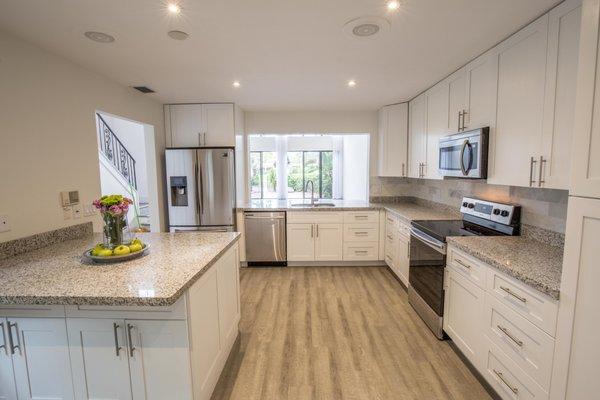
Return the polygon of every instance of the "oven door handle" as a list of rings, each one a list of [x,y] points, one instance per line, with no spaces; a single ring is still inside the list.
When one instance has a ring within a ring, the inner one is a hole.
[[[471,169],[473,158],[472,147],[468,139],[465,139],[463,143],[461,148],[460,159],[460,165],[461,171],[465,177],[468,175]],[[468,167],[465,167],[464,160],[465,149],[469,148],[469,162]]]
[[[411,235],[433,248],[439,252],[445,254],[446,250],[445,243],[437,240],[428,235],[415,229],[416,228],[411,228]]]

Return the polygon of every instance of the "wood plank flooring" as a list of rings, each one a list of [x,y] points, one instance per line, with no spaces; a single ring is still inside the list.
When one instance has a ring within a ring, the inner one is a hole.
[[[289,267],[285,268],[248,268],[241,271],[241,291],[242,313],[240,335],[212,396],[212,400],[337,399],[367,400],[382,399],[432,399],[483,400],[491,398],[446,342],[438,341],[408,304],[406,292],[385,267]]]

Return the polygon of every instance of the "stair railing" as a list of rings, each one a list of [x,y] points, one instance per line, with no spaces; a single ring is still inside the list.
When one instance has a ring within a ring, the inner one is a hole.
[[[100,114],[96,114],[98,122],[99,146],[100,150],[112,164],[122,177],[126,179],[129,184],[137,190],[136,164],[135,160],[126,148]]]

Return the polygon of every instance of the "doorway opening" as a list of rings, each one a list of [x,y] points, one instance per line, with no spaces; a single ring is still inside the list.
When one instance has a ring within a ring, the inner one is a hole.
[[[127,221],[131,230],[143,232],[160,232],[158,209],[158,196],[154,130],[153,126],[106,113],[97,111],[96,115],[101,191],[101,195],[119,194],[132,199],[134,203],[127,215]]]

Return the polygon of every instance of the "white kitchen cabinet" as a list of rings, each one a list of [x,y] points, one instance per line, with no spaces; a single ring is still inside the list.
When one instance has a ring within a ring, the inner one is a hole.
[[[420,178],[424,177],[427,158],[427,103],[426,94],[422,94],[409,102],[409,141],[408,176],[414,178]]]
[[[492,49],[477,58],[469,63],[464,67],[466,90],[466,95],[464,115],[462,118],[462,126],[463,130],[467,130],[485,127],[490,127],[492,130],[495,124],[497,89],[496,85],[497,81],[498,71],[496,49]],[[460,116],[455,114],[450,117],[456,119]]]
[[[577,75],[581,21],[581,0],[567,0],[549,12],[547,66],[544,114],[543,139],[543,146],[540,161],[540,173],[538,177],[538,187],[544,187],[562,189],[568,189],[569,185],[571,161],[571,151],[573,136],[573,129],[575,114],[575,102],[577,83]]]
[[[409,283],[409,275],[410,253],[410,240],[409,236],[399,233],[397,237],[397,263],[396,272],[399,278],[404,285],[408,287]]]
[[[600,247],[597,242],[600,235],[600,200],[570,196],[569,202],[561,284],[561,295],[559,307],[556,341],[555,359],[553,370],[550,399],[554,400],[571,399],[596,399],[600,390],[600,348],[598,344],[598,333],[600,329],[600,292],[597,287],[600,280],[600,269],[597,264],[600,257]],[[584,4],[584,34],[590,23],[598,24],[600,1],[594,0]]]
[[[236,259],[238,252],[228,252],[219,261],[220,265],[217,269],[219,312],[219,323],[221,343],[229,343],[234,341],[238,333],[238,324],[241,313],[239,291],[239,263]]]
[[[426,92],[427,105],[426,146],[426,156],[424,172],[426,178],[431,179],[443,179],[439,172],[438,164],[439,154],[439,142],[440,138],[446,135],[449,115],[449,87],[457,81],[444,80],[433,87]]]
[[[156,321],[126,320],[125,325],[128,336],[128,345],[126,350],[129,354],[129,364],[131,379],[131,388],[133,399],[160,400],[169,398],[187,400],[192,400],[191,383],[191,377],[187,328],[185,321]]]
[[[315,261],[331,261],[342,260],[343,256],[343,225],[339,224],[315,224],[315,240],[314,257]]]
[[[108,399],[112,400],[131,399],[131,392],[129,366],[127,350],[125,321],[118,319],[102,319],[68,318],[67,323],[75,393],[75,399]]]
[[[16,386],[12,358],[9,342],[7,329],[8,323],[7,319],[0,317],[0,396],[0,400],[16,400],[17,398]]]
[[[462,116],[466,107],[466,84],[465,69],[461,68],[443,81],[448,88],[447,106],[448,110],[444,112],[445,116],[445,131],[448,133],[458,133],[462,128],[463,118]]]
[[[481,357],[482,353],[482,340],[485,299],[485,294],[484,290],[473,283],[458,271],[447,267],[445,271],[445,290],[443,327],[445,332],[450,336],[456,345],[472,364],[479,368],[481,367],[482,363]]]
[[[287,255],[289,261],[314,261],[315,257],[314,234],[314,224],[305,223],[301,224],[293,224],[287,223]]]
[[[379,145],[378,176],[387,176],[402,177],[407,175],[408,143],[408,103],[403,103],[383,107],[379,111]]]
[[[216,104],[183,104],[165,105],[165,116],[166,142],[168,147],[188,147],[209,146],[214,147],[235,146],[235,138],[234,105],[230,103],[218,103]]]
[[[600,81],[600,58],[598,57],[599,5],[597,0],[585,0],[582,12],[582,25],[580,41],[580,49],[581,53],[579,58],[575,118],[571,156],[572,160],[570,179],[570,194],[576,196],[600,198]]]
[[[496,53],[498,69],[497,90],[497,112],[494,132],[490,142],[490,170],[488,176],[488,183],[521,186],[538,186],[539,158],[542,146],[542,129],[546,67],[546,54],[548,35],[548,15],[546,14],[518,32],[496,47]]]

